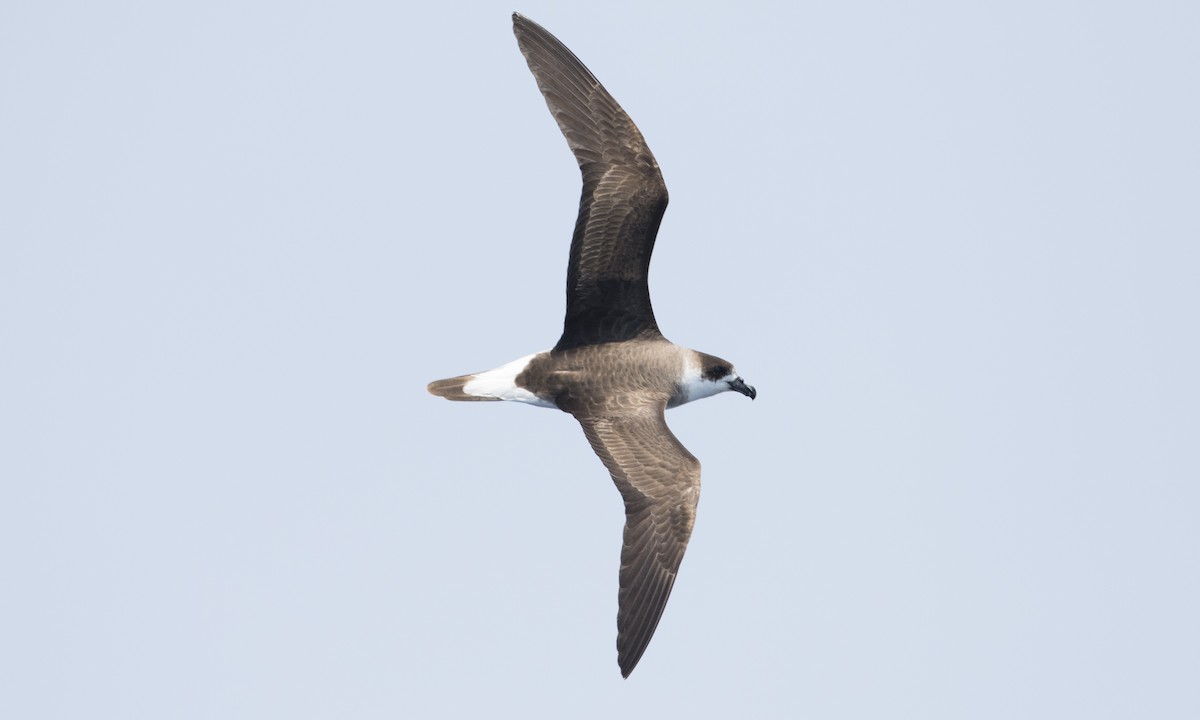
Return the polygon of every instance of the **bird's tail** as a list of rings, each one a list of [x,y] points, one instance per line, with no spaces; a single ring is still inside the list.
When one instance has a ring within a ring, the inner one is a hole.
[[[499,401],[503,398],[476,394],[471,394],[465,391],[464,386],[477,377],[475,373],[452,378],[437,380],[428,384],[427,389],[431,394],[454,401]]]

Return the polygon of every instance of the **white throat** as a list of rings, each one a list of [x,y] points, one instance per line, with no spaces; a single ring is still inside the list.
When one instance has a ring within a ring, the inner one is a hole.
[[[702,367],[693,356],[688,355],[684,362],[683,374],[681,380],[682,397],[677,404],[682,404],[709,397],[729,389],[728,383],[723,380],[713,381],[704,379],[702,375]]]

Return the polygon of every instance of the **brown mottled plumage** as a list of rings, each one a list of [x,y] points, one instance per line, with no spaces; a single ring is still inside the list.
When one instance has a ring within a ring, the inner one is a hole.
[[[514,30],[520,48],[552,114],[582,169],[583,186],[579,212],[571,246],[567,285],[567,308],[563,333],[556,350],[590,343],[661,337],[650,304],[647,276],[656,235],[668,202],[667,190],[656,160],[629,116],[569,49],[539,25],[514,14]]]
[[[672,344],[660,334],[650,302],[647,274],[656,235],[667,204],[667,191],[656,161],[632,120],[571,51],[536,23],[514,13],[514,33],[551,112],[582,169],[583,189],[568,266],[566,311],[563,333],[555,347],[487,372],[436,381],[427,387],[431,393],[452,400],[510,400],[559,409],[574,415],[623,496],[627,513],[621,557],[617,647],[620,670],[627,677],[641,658],[660,620],[694,525],[700,487],[700,464],[665,425],[665,409],[730,389],[754,398],[756,394],[726,361]]]

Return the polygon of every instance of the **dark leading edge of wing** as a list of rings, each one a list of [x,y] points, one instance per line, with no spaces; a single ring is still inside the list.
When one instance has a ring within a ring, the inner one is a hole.
[[[546,30],[523,16],[513,13],[514,34],[550,110],[581,167],[583,190],[571,248],[567,282],[567,304],[564,331],[555,349],[660,336],[650,302],[647,275],[655,238],[669,198],[658,165],[633,121],[573,53]]]

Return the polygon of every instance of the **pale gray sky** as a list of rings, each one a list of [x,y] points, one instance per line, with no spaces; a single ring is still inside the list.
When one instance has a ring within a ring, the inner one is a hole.
[[[11,718],[761,717],[954,719],[1200,718],[1200,336],[1200,6],[1193,2],[530,3],[479,2],[6,3],[0,13],[0,716]],[[760,393],[756,403],[728,394],[671,412],[671,427],[704,463],[704,491],[694,538],[659,631],[631,680],[620,679],[614,649],[621,501],[575,423],[563,414],[520,406],[450,404],[425,394],[428,380],[488,368],[553,344],[560,328],[566,255],[579,191],[578,173],[510,34],[513,9],[548,27],[585,61],[637,121],[660,162],[672,195],[650,278],[660,324],[673,341],[730,358]]]

